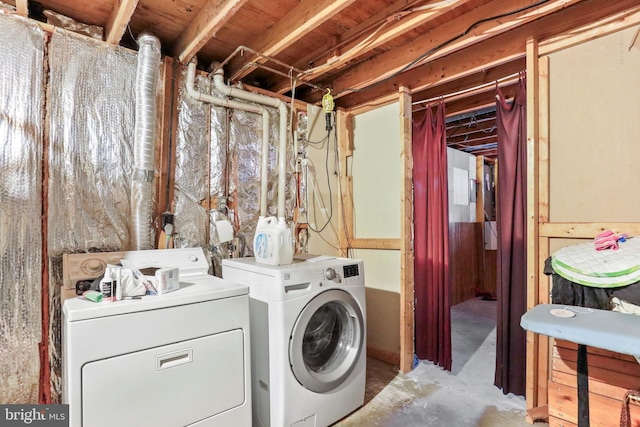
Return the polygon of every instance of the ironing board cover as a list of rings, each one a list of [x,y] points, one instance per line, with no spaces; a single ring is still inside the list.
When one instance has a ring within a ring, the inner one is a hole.
[[[602,287],[607,288],[625,286],[640,280],[640,238],[629,238],[626,242],[619,242],[619,249],[597,251],[592,242],[564,247],[554,253],[552,257],[552,266],[557,274],[568,280],[587,286]]]

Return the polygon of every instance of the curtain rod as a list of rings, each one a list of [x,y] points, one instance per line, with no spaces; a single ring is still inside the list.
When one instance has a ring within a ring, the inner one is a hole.
[[[513,74],[506,76],[491,82],[486,83],[470,88],[465,89],[460,91],[444,95],[434,97],[419,101],[412,102],[412,105],[423,104],[428,104],[434,101],[441,99],[448,99],[457,97],[471,92],[478,91],[497,84],[519,77],[522,72],[518,72]]]

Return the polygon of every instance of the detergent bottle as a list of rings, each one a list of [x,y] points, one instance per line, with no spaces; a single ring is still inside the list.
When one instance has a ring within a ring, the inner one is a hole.
[[[269,217],[259,217],[253,242],[254,253],[257,263],[272,265],[282,265],[292,263],[293,251],[291,243],[291,233],[283,217],[278,221],[275,216]]]
[[[284,218],[280,217],[278,221],[278,227],[281,231],[280,238],[280,244],[279,265],[287,265],[293,263],[293,253],[292,236],[291,229],[288,227]]]

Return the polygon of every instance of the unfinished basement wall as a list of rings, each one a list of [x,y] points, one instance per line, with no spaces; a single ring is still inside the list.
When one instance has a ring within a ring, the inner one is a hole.
[[[354,227],[355,239],[400,239],[400,222],[401,210],[400,201],[402,178],[401,161],[400,120],[399,103],[393,103],[355,116],[353,133],[354,149],[352,170],[353,182]],[[400,351],[400,282],[401,254],[400,250],[379,249],[355,249],[352,256],[364,260],[367,304],[367,345],[369,355],[398,364]]]

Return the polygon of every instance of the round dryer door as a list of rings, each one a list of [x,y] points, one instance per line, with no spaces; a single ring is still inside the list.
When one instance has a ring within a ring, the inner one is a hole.
[[[319,294],[306,305],[297,318],[290,337],[289,348],[290,363],[296,379],[307,389],[320,393],[331,391],[341,385],[349,376],[357,364],[363,347],[365,328],[363,314],[355,299],[346,291],[334,289]]]

